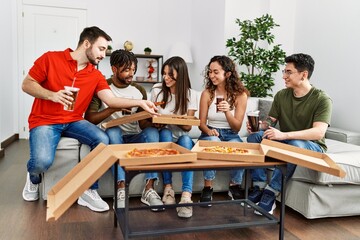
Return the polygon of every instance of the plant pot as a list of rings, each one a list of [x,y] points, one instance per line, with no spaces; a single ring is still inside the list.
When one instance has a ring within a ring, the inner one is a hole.
[[[145,53],[144,51],[145,55],[150,55],[152,53],[147,51]]]

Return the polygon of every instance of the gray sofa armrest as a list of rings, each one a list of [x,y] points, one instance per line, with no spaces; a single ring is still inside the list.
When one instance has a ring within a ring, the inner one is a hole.
[[[331,127],[329,127],[325,135],[326,138],[335,140],[339,141],[356,145],[360,145],[360,133],[355,132],[337,128]]]

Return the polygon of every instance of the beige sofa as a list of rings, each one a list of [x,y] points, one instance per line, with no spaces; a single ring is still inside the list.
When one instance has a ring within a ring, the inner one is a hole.
[[[301,167],[297,167],[293,177],[289,182],[287,186],[286,198],[286,205],[296,210],[308,218],[316,218],[341,216],[360,215],[360,206],[358,202],[360,194],[360,147],[354,144],[360,145],[360,133],[357,133],[333,128],[329,128],[327,135],[328,153],[347,173],[346,177],[342,179],[327,174],[321,173]],[[42,196],[45,200],[47,193],[52,186],[67,173],[70,169],[76,165],[79,160],[89,152],[89,147],[85,145],[80,145],[77,140],[68,138],[62,138],[58,146],[53,166],[43,175],[43,181],[41,185]],[[99,181],[99,193],[105,197],[113,197],[113,178],[111,172],[107,171]],[[250,98],[248,101],[247,111],[259,109],[263,115],[266,115],[271,105],[271,100],[264,99]],[[227,171],[219,171],[214,182],[214,191],[228,191],[229,176]],[[141,194],[144,184],[144,175],[140,174],[134,178],[130,186],[130,195],[137,196]],[[194,172],[193,192],[201,192],[203,185],[203,181],[202,172]],[[179,173],[173,173],[173,184],[176,192],[181,192],[181,177]],[[193,127],[189,135],[195,140],[199,137],[200,132],[197,127]],[[246,140],[245,120],[239,135]],[[160,177],[159,183],[155,187],[158,192],[162,194],[162,182]]]

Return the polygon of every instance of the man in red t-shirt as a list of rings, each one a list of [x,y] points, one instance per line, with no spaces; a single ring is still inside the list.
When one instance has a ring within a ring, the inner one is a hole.
[[[22,194],[25,201],[36,201],[39,197],[38,185],[41,181],[41,173],[45,172],[53,163],[56,149],[61,136],[74,138],[83,144],[87,144],[93,149],[100,143],[109,144],[109,140],[105,132],[83,118],[85,112],[94,94],[110,107],[115,108],[121,108],[140,107],[152,114],[156,114],[156,107],[151,101],[143,100],[133,100],[121,98],[114,96],[101,72],[94,67],[104,58],[108,43],[112,38],[96,26],[85,28],[81,34],[76,50],[66,49],[65,51],[47,52],[37,59],[24,80],[22,86],[23,91],[35,97],[31,112],[29,116],[30,140],[30,158],[27,164],[27,180]],[[78,204],[89,207],[93,211],[101,212],[109,210],[108,204],[100,198],[97,192],[97,182],[91,188],[83,193],[78,200]],[[65,110],[69,108],[75,95],[69,90],[65,90],[65,86],[73,87],[79,89],[76,96],[76,101],[71,111]]]

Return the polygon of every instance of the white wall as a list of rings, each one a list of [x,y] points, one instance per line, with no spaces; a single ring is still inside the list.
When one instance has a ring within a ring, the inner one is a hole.
[[[0,9],[0,15],[2,19],[0,22],[0,28],[2,33],[0,39],[0,46],[2,46],[0,61],[0,108],[0,143],[18,131],[18,95],[16,71],[16,65],[17,57],[15,32],[16,34],[16,23],[12,17],[16,12],[16,2],[9,0],[4,0]]]
[[[333,1],[321,0],[314,1],[308,0],[298,0],[297,5],[296,14],[295,37],[294,52],[305,52],[311,54],[315,61],[315,68],[313,76],[310,80],[314,86],[324,89],[333,99],[333,105],[332,126],[339,127],[360,132],[360,126],[359,122],[360,116],[359,104],[360,104],[359,96],[360,82],[359,78],[360,34],[359,26],[360,20],[360,1],[354,0],[331,0]]]
[[[356,111],[356,107],[359,102],[357,98],[357,92],[360,84],[357,80],[357,67],[359,52],[360,32],[357,27],[360,20],[360,3],[356,0],[319,0],[315,1],[305,0],[290,1],[286,0],[199,0],[195,1],[187,0],[155,0],[151,1],[139,0],[128,1],[122,0],[105,0],[101,2],[93,0],[17,0],[16,2],[32,2],[58,4],[63,7],[70,6],[86,6],[88,10],[88,26],[96,25],[102,28],[113,37],[113,48],[121,48],[125,40],[130,40],[135,44],[134,53],[141,53],[146,46],[150,46],[155,54],[162,54],[166,58],[172,43],[182,40],[191,46],[194,62],[188,65],[193,88],[199,90],[203,89],[203,79],[202,72],[212,56],[220,54],[228,54],[224,44],[229,37],[236,36],[238,32],[235,18],[252,19],[266,13],[270,13],[281,27],[275,30],[276,42],[281,44],[288,55],[297,52],[303,52],[312,55],[316,62],[315,72],[311,80],[314,85],[325,90],[332,98],[334,102],[332,126],[345,128],[352,130],[360,131],[360,126],[356,123],[360,116],[360,111]],[[3,47],[2,55],[6,57],[0,58],[1,69],[0,136],[1,141],[18,132],[18,96],[21,80],[17,75],[17,68],[16,3],[10,0],[2,0],[3,5],[0,11],[2,35],[0,42]],[[277,74],[275,83],[274,92],[284,87],[281,74]],[[108,66],[108,61],[104,66]]]

